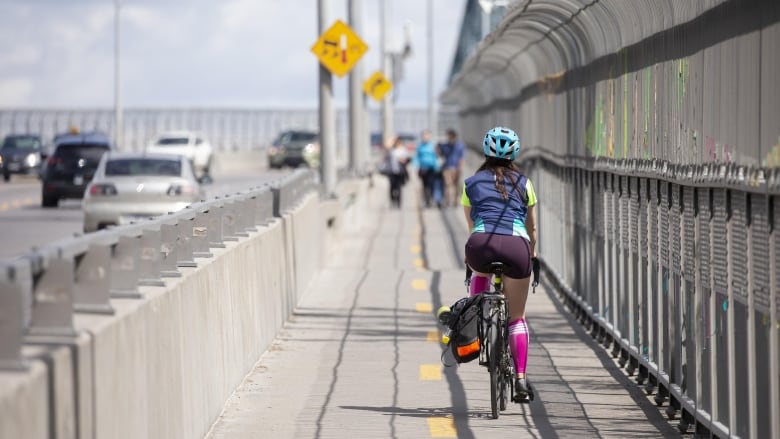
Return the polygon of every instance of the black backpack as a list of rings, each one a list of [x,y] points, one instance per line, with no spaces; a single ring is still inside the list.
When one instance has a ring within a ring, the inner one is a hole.
[[[450,336],[449,347],[453,356],[457,363],[464,363],[469,362],[475,359],[479,356],[480,348],[480,343],[479,332],[480,328],[482,303],[483,296],[481,294],[471,297],[462,298],[451,307],[451,315],[449,322]]]

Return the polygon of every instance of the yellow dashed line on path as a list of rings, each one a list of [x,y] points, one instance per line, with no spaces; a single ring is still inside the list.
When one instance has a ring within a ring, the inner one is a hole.
[[[422,279],[414,279],[411,284],[413,289],[418,290],[428,290],[428,285],[426,280]]]
[[[454,419],[450,417],[432,417],[427,419],[431,437],[449,437],[454,438],[458,436],[455,428]]]
[[[441,364],[422,364],[419,368],[419,380],[425,380],[440,381],[442,378],[441,368],[442,368]]]
[[[433,311],[433,307],[431,303],[418,302],[417,304],[416,302],[416,311],[423,313],[429,313]]]
[[[9,206],[8,203],[2,203],[4,204],[0,204],[0,211],[3,211],[8,210]]]
[[[410,247],[410,251],[415,254],[417,254],[421,253],[422,249],[423,248],[419,245],[414,245]]]
[[[426,341],[431,342],[438,343],[439,341],[440,336],[440,332],[437,330],[429,330],[426,336]]]
[[[12,206],[15,208],[21,207],[22,204],[20,200],[17,199],[12,201]]]
[[[421,258],[416,258],[415,260],[414,258],[414,263],[415,267],[423,267],[424,265],[424,260]]]

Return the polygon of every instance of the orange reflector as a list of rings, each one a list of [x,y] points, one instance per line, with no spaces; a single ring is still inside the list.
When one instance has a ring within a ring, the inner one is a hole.
[[[459,357],[465,357],[479,351],[480,347],[479,341],[478,339],[473,342],[467,345],[457,347],[457,352]]]

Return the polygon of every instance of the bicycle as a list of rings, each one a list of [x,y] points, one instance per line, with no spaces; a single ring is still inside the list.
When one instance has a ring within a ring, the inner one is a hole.
[[[509,347],[508,318],[508,307],[503,291],[502,275],[504,266],[501,262],[495,262],[490,265],[493,276],[493,290],[482,292],[482,324],[480,328],[480,351],[479,364],[487,367],[490,377],[491,405],[492,418],[497,419],[500,411],[506,410],[508,401],[520,402],[533,401],[535,396],[533,388],[529,385],[529,392],[526,398],[521,400],[514,392],[513,380],[515,376],[514,365]],[[471,269],[467,268],[465,285],[469,285],[471,277]]]
[[[510,398],[513,402],[522,403],[533,401],[535,397],[535,388],[528,382],[528,394],[524,397],[515,394],[513,383],[515,375],[514,364],[509,346],[508,307],[503,291],[502,275],[505,264],[498,262],[493,262],[490,270],[493,275],[493,291],[484,291],[479,294],[479,323],[477,327],[477,336],[479,340],[479,347],[478,360],[479,365],[487,367],[490,377],[491,405],[491,414],[494,419],[498,419],[500,411],[505,411]],[[436,313],[440,323],[447,326],[452,315],[449,307],[443,307]],[[532,284],[534,288],[538,285],[538,263],[534,260],[534,280]],[[468,291],[470,285],[472,270],[467,265],[465,284]]]

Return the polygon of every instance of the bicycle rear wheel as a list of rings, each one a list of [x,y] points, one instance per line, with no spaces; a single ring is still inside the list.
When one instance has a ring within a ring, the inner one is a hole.
[[[503,404],[504,408],[501,408],[503,396],[505,394],[504,387],[504,378],[501,365],[501,361],[503,354],[503,343],[499,324],[498,317],[495,313],[491,313],[490,319],[489,334],[488,367],[490,375],[491,407],[491,412],[493,419],[499,418],[499,410],[505,409],[506,403]]]

